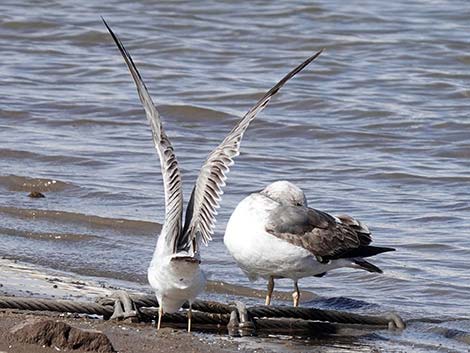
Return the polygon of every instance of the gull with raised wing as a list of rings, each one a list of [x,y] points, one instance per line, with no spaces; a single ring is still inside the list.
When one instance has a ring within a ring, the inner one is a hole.
[[[216,210],[219,206],[226,177],[233,160],[239,153],[241,140],[250,123],[284,84],[320,55],[320,51],[310,57],[290,72],[262,97],[235,126],[219,146],[210,153],[201,169],[187,206],[183,225],[183,199],[181,175],[172,145],[164,131],[159,114],[131,57],[119,39],[103,19],[106,26],[123,57],[135,82],[139,96],[151,126],[154,144],[160,159],[165,195],[165,219],[148,272],[148,280],[155,292],[159,305],[159,315],[157,329],[160,328],[163,312],[171,313],[176,311],[187,301],[189,302],[188,321],[188,332],[191,328],[191,304],[205,286],[205,277],[200,267],[199,247],[203,242],[206,246],[212,238],[215,222]]]
[[[304,192],[294,184],[287,181],[277,181],[269,185],[261,191],[250,195],[239,203],[229,219],[224,237],[224,243],[239,266],[251,281],[261,277],[268,280],[268,289],[266,297],[266,305],[270,304],[275,278],[289,278],[294,281],[293,304],[298,307],[300,295],[297,281],[301,278],[312,276],[321,277],[331,270],[342,267],[356,268],[382,274],[382,270],[364,259],[381,253],[396,250],[392,248],[371,246],[371,234],[367,226],[347,215],[336,216],[308,207]]]

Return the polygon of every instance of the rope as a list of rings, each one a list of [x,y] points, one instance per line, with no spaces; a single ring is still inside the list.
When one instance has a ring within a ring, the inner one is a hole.
[[[302,336],[317,337],[338,333],[338,324],[308,320],[294,319],[254,319],[257,334],[279,334],[297,336]]]
[[[37,311],[49,311],[66,312],[102,315],[109,318],[114,312],[114,308],[111,306],[103,306],[98,304],[86,302],[77,302],[66,300],[37,299],[33,298],[4,297],[0,297],[0,308],[7,309],[15,309]]]
[[[317,337],[337,333],[342,327],[341,325],[317,321],[296,319],[259,319],[257,318],[252,321],[239,322],[238,317],[234,326],[232,321],[232,327],[228,328],[231,318],[231,314],[224,314],[192,312],[192,327],[200,330],[202,329],[214,331],[223,331],[227,332],[227,329],[232,330],[230,335],[234,336],[271,335],[278,334]],[[186,313],[179,312],[170,314],[166,313],[163,317],[163,321],[171,327],[186,328],[188,318]],[[150,308],[141,308],[142,317],[147,321],[151,320],[155,321],[158,315],[158,309]],[[247,323],[252,323],[251,330]]]
[[[199,311],[204,312],[224,314],[229,314],[233,310],[232,306],[212,301],[207,301],[195,300],[192,305],[192,309]],[[159,307],[159,304],[155,296],[156,295],[143,295],[139,296],[133,295],[129,296],[137,308],[146,307]],[[102,305],[114,305],[115,300],[114,297],[106,297],[98,299],[98,303]],[[185,303],[182,308],[189,309],[189,303]]]
[[[257,334],[285,334],[302,336],[316,336],[335,333],[344,328],[378,328],[401,329],[405,328],[405,323],[397,314],[389,314],[382,316],[369,316],[337,311],[308,308],[297,308],[282,306],[256,306],[248,308],[240,301],[230,305],[209,301],[196,300],[192,305],[193,312],[192,321],[195,329],[207,330],[228,331],[232,335],[247,336]],[[7,309],[15,309],[80,313],[101,315],[106,319],[125,319],[150,321],[156,319],[158,303],[154,296],[130,296],[126,291],[118,291],[112,297],[98,298],[97,303],[85,302],[76,302],[68,300],[60,300],[8,297],[0,297],[0,308]],[[163,318],[165,322],[179,327],[187,324],[187,315],[182,313],[165,314]]]
[[[207,301],[195,300],[192,306],[193,309],[199,311],[213,313],[226,314],[230,314],[234,307],[229,305],[223,304],[217,302],[211,301]],[[183,308],[189,308],[189,306],[186,302]]]
[[[400,317],[394,314],[388,314],[385,316],[380,317],[376,316],[369,316],[331,310],[323,310],[311,308],[304,308],[280,306],[256,306],[247,309],[249,313],[252,317],[285,318],[294,318],[308,320],[313,320],[330,322],[354,324],[359,324],[383,326],[393,328],[405,329],[405,325]]]
[[[192,324],[209,325],[222,325],[225,327],[229,322],[230,318],[230,314],[225,314],[209,313],[193,311],[192,314]],[[182,324],[187,325],[188,320],[187,313],[177,312],[172,314],[166,313],[163,316],[163,320],[178,324]],[[142,308],[141,311],[143,318],[147,320],[155,320],[158,316],[158,309],[148,308]]]

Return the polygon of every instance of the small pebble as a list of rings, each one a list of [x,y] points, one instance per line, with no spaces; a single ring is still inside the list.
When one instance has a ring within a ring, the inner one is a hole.
[[[32,191],[28,196],[28,197],[35,198],[44,198],[45,196],[45,195],[38,191]]]

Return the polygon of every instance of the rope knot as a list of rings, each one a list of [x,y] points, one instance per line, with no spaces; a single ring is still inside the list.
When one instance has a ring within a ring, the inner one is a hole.
[[[228,322],[227,328],[231,336],[254,336],[256,333],[255,325],[251,318],[250,314],[249,314],[245,304],[239,301],[234,301],[235,306],[234,310],[232,310],[229,323]]]
[[[122,320],[128,320],[132,322],[140,322],[140,314],[138,309],[130,295],[125,291],[115,291],[111,297],[99,298],[98,303],[104,306],[109,305],[113,305],[114,309],[113,313],[109,319],[121,321]]]

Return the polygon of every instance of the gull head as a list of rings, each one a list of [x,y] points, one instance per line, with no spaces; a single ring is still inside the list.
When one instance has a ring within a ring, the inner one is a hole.
[[[264,189],[260,193],[279,203],[283,205],[300,206],[307,207],[307,200],[303,191],[298,187],[292,183],[287,181],[277,181],[270,184]]]

